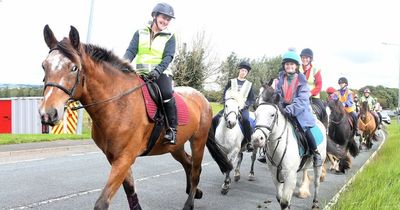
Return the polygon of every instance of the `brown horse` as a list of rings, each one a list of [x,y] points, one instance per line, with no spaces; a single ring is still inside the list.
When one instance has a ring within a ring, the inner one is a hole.
[[[374,139],[374,135],[377,128],[376,123],[376,121],[373,115],[369,110],[369,106],[367,101],[364,101],[361,105],[358,122],[358,129],[362,132],[361,137],[360,145],[360,149],[363,144],[368,148],[366,149],[371,149],[372,147],[372,139]]]
[[[111,200],[122,183],[131,209],[141,209],[134,186],[134,181],[130,167],[135,162],[136,158],[146,151],[151,132],[155,124],[147,117],[143,95],[140,89],[142,85],[137,74],[133,70],[129,63],[120,59],[111,52],[97,46],[81,43],[77,29],[72,26],[68,37],[58,42],[47,24],[44,28],[44,39],[50,51],[43,64],[45,74],[44,81],[44,98],[39,110],[43,122],[52,125],[60,121],[63,115],[65,104],[71,100],[80,101],[83,106],[89,114],[93,122],[92,131],[92,137],[99,148],[103,151],[112,167],[106,184],[95,205],[95,209],[108,209]],[[189,119],[187,124],[178,128],[176,145],[166,145],[159,139],[148,155],[158,155],[169,152],[176,160],[182,164],[186,174],[186,191],[188,197],[182,209],[194,209],[194,199],[202,198],[202,191],[197,188],[199,182],[204,151],[206,145],[212,156],[217,162],[222,172],[231,171],[232,165],[216,144],[213,133],[209,132],[212,118],[212,111],[209,103],[201,93],[189,87],[175,88],[176,93],[182,97],[188,108]],[[190,141],[191,155],[185,152],[184,145],[186,141]],[[131,71],[122,72],[123,68]]]

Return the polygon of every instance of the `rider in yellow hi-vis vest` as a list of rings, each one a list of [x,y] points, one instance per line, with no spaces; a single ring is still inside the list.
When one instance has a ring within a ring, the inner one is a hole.
[[[172,18],[174,18],[174,10],[169,4],[163,3],[158,3],[153,9],[151,15],[153,19],[148,26],[135,32],[135,33],[123,57],[131,62],[136,56],[136,71],[148,80],[157,83],[160,89],[167,118],[168,127],[164,139],[168,141],[165,143],[176,144],[177,120],[177,112],[173,95],[172,82],[172,73],[168,68],[174,57],[176,45],[175,47],[175,35],[166,29],[167,28]]]
[[[339,100],[343,105],[345,111],[351,115],[353,122],[353,126],[355,134],[356,135],[358,135],[357,122],[358,119],[357,114],[355,111],[356,108],[354,103],[352,91],[348,88],[348,81],[345,77],[341,77],[338,81],[340,88],[336,93],[335,96],[337,96],[333,99]]]

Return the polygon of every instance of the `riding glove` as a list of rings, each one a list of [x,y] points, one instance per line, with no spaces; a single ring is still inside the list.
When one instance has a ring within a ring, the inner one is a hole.
[[[148,76],[148,79],[153,81],[157,80],[160,76],[160,73],[155,69],[151,71]]]

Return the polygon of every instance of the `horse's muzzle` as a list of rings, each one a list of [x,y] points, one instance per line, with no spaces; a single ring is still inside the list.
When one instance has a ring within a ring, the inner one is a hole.
[[[59,116],[57,109],[53,108],[48,111],[44,113],[40,113],[41,119],[41,123],[47,125],[53,126],[59,122],[60,121]]]

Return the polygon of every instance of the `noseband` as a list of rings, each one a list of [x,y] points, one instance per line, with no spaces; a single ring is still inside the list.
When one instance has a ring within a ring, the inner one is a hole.
[[[224,113],[224,117],[225,121],[229,120],[227,119],[230,114],[235,114],[235,119],[238,119],[240,115],[240,114],[234,111],[231,111],[227,113],[225,111]],[[234,98],[229,98],[225,100],[225,102],[226,104],[226,101],[231,100],[237,100]]]

